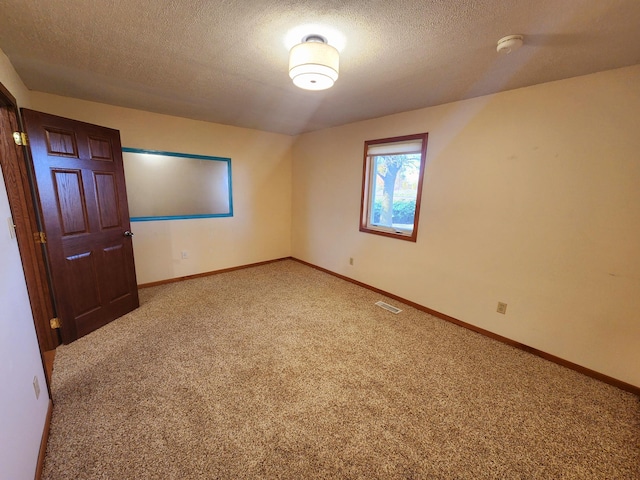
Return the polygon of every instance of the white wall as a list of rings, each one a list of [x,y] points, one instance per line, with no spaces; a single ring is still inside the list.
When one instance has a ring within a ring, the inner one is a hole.
[[[3,176],[0,172],[0,309],[1,313],[0,320],[0,477],[15,480],[34,478],[39,450],[47,412],[49,399],[34,325],[16,239],[11,237],[7,220],[11,215]],[[18,77],[6,56],[0,50],[0,81],[16,98],[20,105],[28,105],[28,92]],[[40,396],[36,399],[32,383],[35,376],[38,380],[41,389]]]
[[[225,157],[232,158],[232,180],[234,217],[225,218],[140,222],[132,223],[137,280],[142,284],[290,256],[291,249],[291,148],[294,137],[151,113],[36,92],[31,93],[33,109],[49,113],[118,129],[125,147]],[[189,253],[189,259],[181,259],[183,249]]]
[[[640,65],[357,123],[300,136],[294,146],[292,250],[293,256],[390,292],[430,308],[636,386],[640,386],[640,214]],[[364,140],[429,131],[426,173],[417,243],[412,243],[358,232]],[[498,300],[508,304],[506,316],[495,313]],[[354,257],[354,267],[348,264],[349,257]]]

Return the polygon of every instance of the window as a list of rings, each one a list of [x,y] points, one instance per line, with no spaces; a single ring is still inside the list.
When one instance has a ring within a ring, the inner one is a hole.
[[[122,147],[129,209],[131,222],[221,217],[233,217],[231,166],[230,158]]]
[[[418,223],[428,133],[367,141],[365,143],[360,231],[416,242]]]

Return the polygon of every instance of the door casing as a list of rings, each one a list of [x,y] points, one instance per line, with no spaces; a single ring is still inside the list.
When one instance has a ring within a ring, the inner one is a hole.
[[[0,160],[19,249],[37,337],[41,353],[53,350],[62,342],[57,330],[51,329],[50,320],[55,317],[55,313],[48,278],[46,262],[42,244],[36,243],[33,235],[40,231],[24,146],[17,145],[13,138],[13,132],[22,132],[18,111],[17,102],[8,90],[0,82],[0,114],[2,118],[0,132]]]

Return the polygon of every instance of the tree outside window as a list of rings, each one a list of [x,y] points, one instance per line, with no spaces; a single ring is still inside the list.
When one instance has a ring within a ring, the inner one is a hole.
[[[363,183],[363,200],[361,212],[361,231],[416,241],[419,210],[427,137],[427,133],[394,138],[375,140],[365,142],[365,153]]]

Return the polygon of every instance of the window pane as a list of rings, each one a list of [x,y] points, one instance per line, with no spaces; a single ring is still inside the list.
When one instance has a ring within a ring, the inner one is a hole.
[[[412,231],[414,227],[414,222],[420,165],[420,155],[412,154],[405,155],[384,155],[372,157],[372,170],[375,175],[375,180],[372,184],[372,190],[373,207],[369,221],[372,225],[392,228],[395,230]]]

